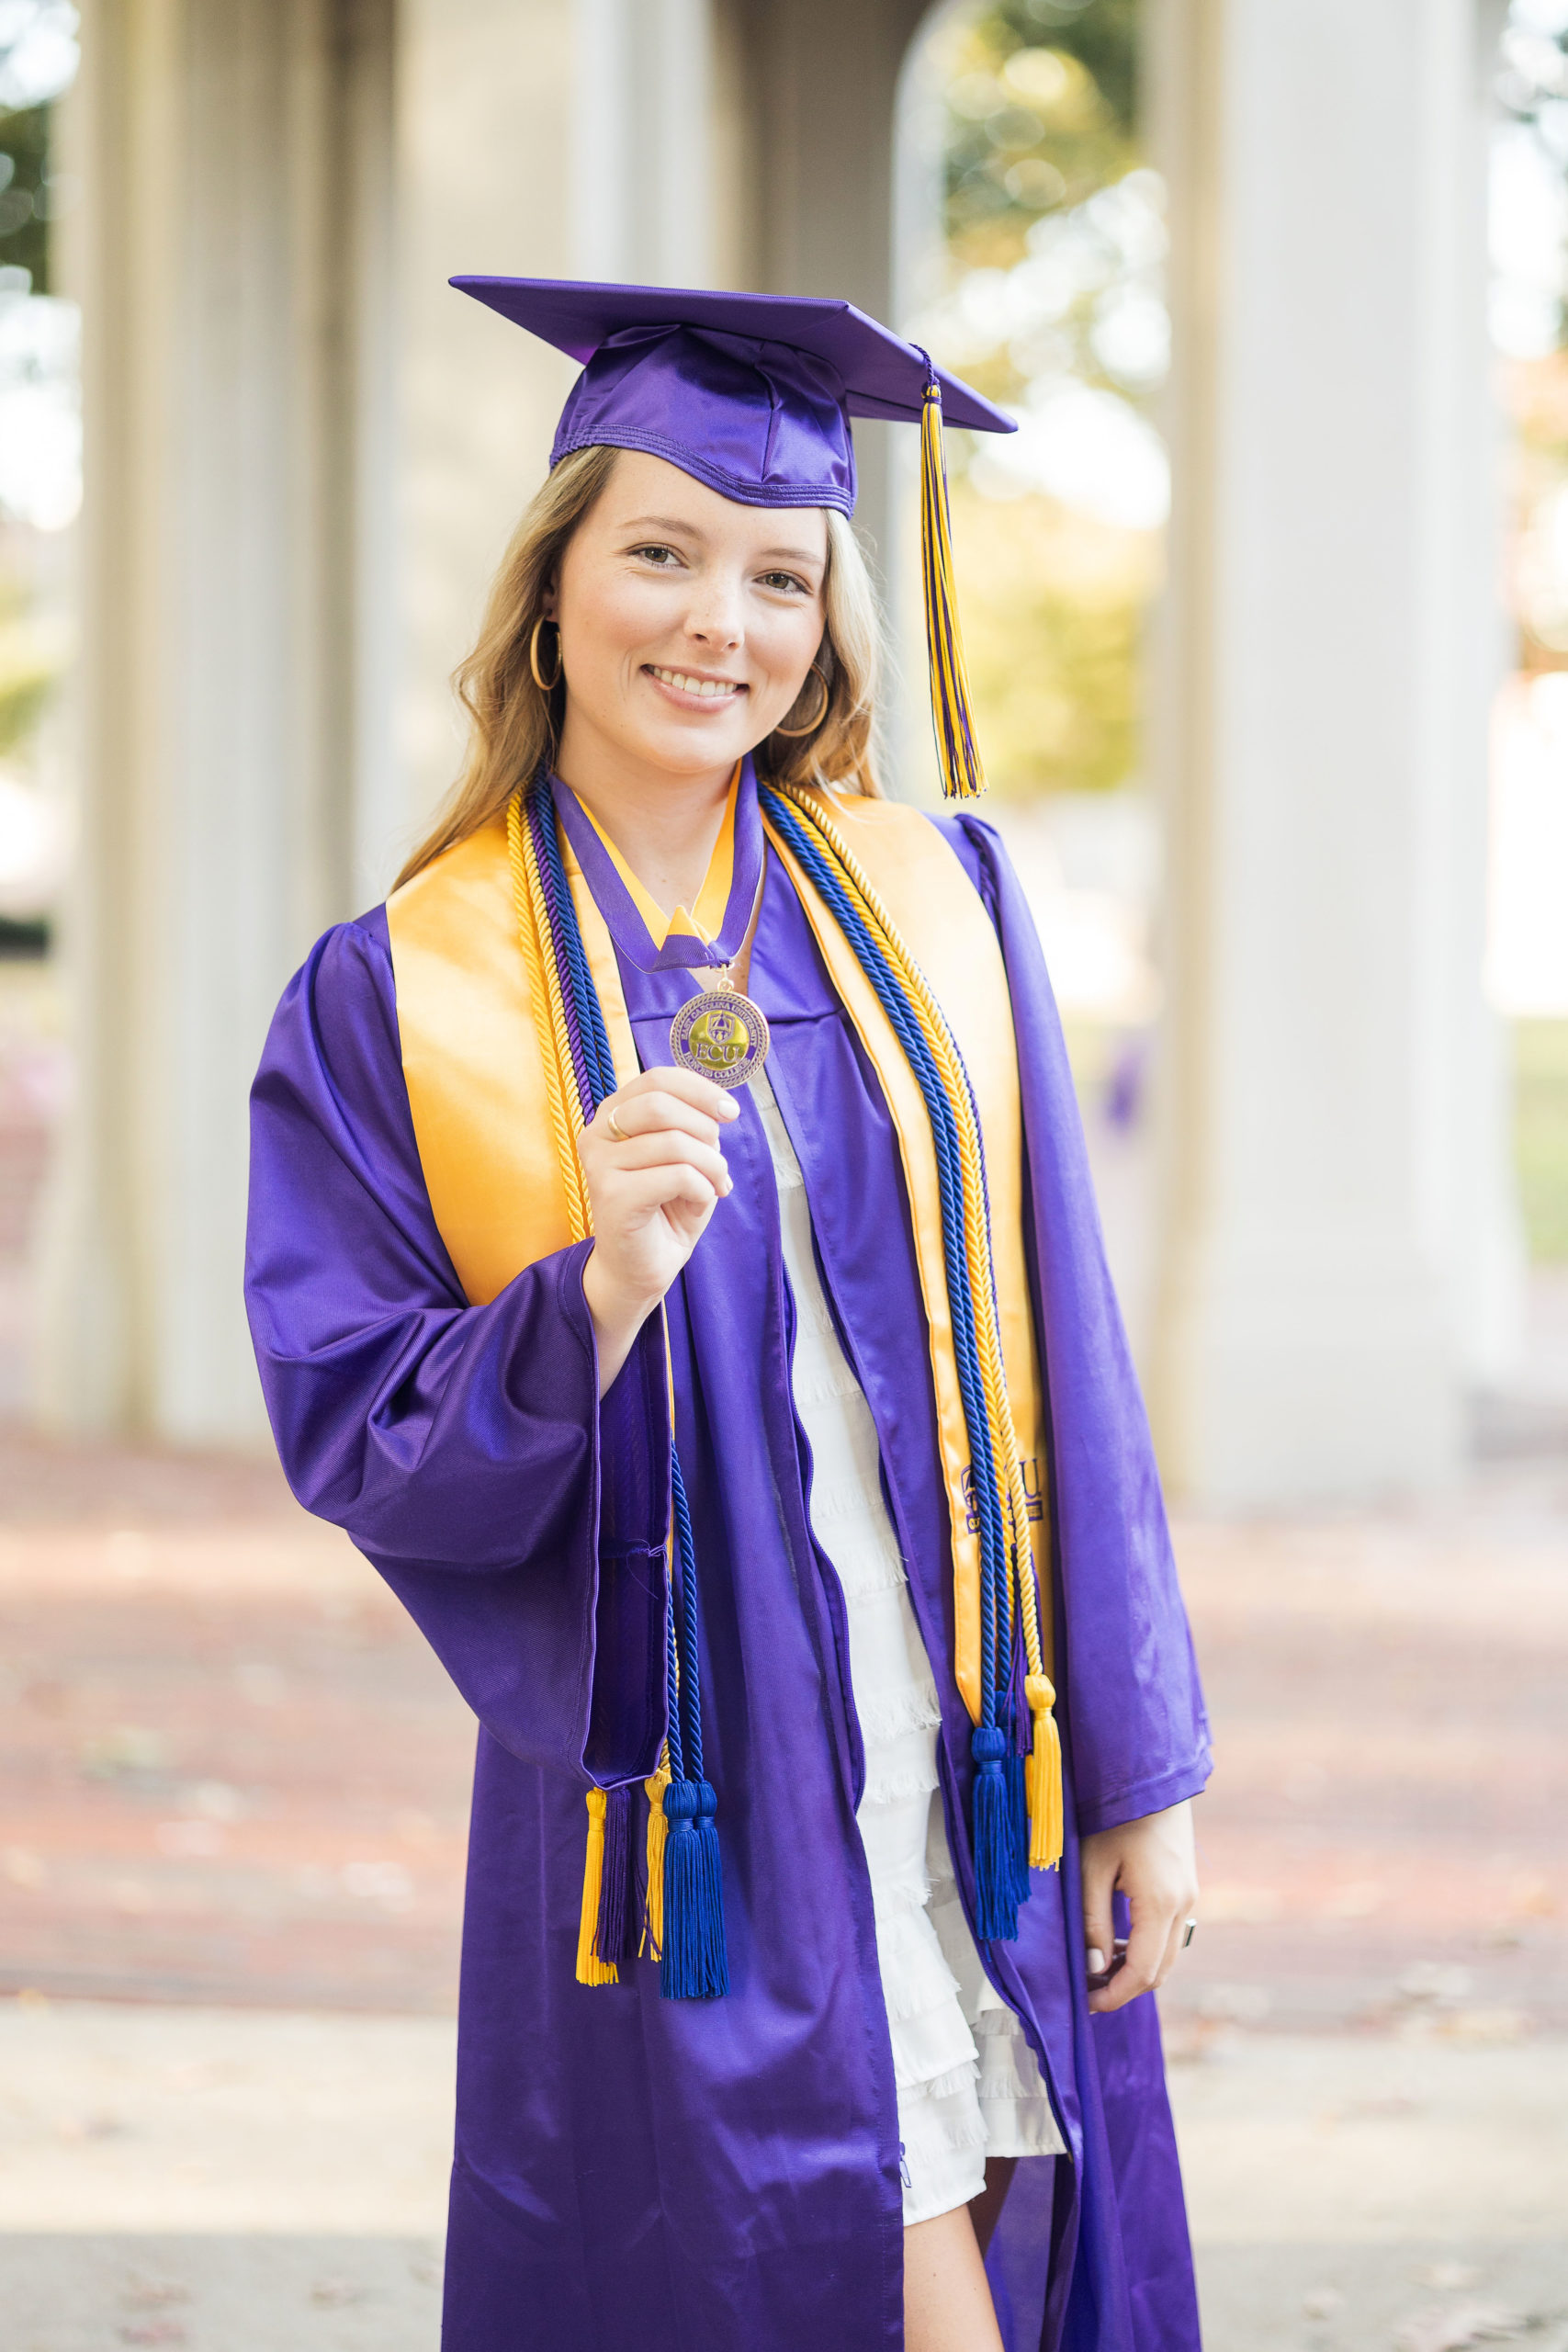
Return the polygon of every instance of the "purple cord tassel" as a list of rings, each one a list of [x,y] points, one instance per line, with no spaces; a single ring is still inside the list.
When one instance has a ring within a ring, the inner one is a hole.
[[[594,1947],[599,1960],[618,1964],[636,1958],[636,1939],[629,1933],[636,1917],[636,1906],[632,1897],[632,1791],[625,1785],[607,1791],[599,1910]]]

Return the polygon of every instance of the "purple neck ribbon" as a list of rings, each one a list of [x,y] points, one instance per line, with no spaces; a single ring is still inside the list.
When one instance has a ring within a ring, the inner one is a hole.
[[[754,907],[762,869],[764,843],[753,764],[749,753],[737,766],[720,831],[694,910],[678,907],[668,918],[575,794],[557,776],[550,779],[562,828],[617,948],[636,968],[645,973],[728,966],[740,951]]]

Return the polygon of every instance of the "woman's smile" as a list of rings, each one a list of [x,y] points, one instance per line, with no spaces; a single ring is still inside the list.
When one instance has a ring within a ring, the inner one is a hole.
[[[645,662],[641,672],[660,687],[678,707],[687,708],[705,703],[711,707],[730,704],[750,690],[743,682]]]

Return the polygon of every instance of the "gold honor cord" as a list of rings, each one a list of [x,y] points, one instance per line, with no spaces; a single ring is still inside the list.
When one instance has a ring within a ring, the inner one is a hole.
[[[839,831],[806,788],[769,785],[807,821],[832,859],[841,881],[898,978],[938,1067],[958,1130],[967,1239],[967,1271],[976,1328],[976,1347],[995,1464],[1001,1465],[1012,1537],[1013,1590],[1023,1630],[1026,1666],[1025,1694],[1033,1724],[1027,1780],[1031,1867],[1050,1868],[1060,1860],[1063,1840],[1061,1753],[1054,1711],[1055,1690],[1043,1666],[1038,1577],[1030,1539],[1027,1498],[1002,1357],[980,1133],[964,1067],[945,1016],[883,903]]]

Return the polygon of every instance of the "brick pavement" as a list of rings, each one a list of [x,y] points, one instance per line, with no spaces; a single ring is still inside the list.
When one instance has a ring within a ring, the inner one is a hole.
[[[472,1725],[418,1634],[346,1542],[298,1511],[269,1465],[56,1448],[0,1437],[0,1630],[6,1700],[0,1749],[0,1987],[148,1998],[439,2011],[451,2003]],[[1568,1763],[1561,1733],[1568,1645],[1568,1465],[1506,1464],[1442,1509],[1260,1527],[1180,1523],[1178,1537],[1214,1713],[1220,1771],[1200,1811],[1206,1889],[1201,1933],[1167,2005],[1179,2049],[1233,2025],[1315,2029],[1386,2025],[1478,2040],[1568,2025]]]
[[[472,1722],[402,1611],[344,1539],[297,1510],[272,1465],[55,1448],[12,1436],[0,1448],[0,1988],[135,1998],[417,2011],[453,2007]]]
[[[57,1447],[0,1436],[0,1636],[7,1680],[0,1745],[0,1984],[27,1992],[11,2015],[71,2051],[0,2101],[15,2155],[0,2171],[0,2303],[28,2319],[24,2352],[87,2352],[133,2340],[186,2344],[195,2352],[430,2346],[449,2061],[424,2039],[452,2007],[471,1725],[416,1634],[347,1544],[296,1510],[271,1465]],[[1180,1521],[1178,1540],[1213,1704],[1220,1773],[1201,1809],[1205,1921],[1166,2007],[1212,2352],[1441,2352],[1477,2312],[1496,2341],[1565,2352],[1550,2314],[1568,2309],[1561,2125],[1568,2087],[1562,1690],[1568,1638],[1568,1470],[1553,1457],[1503,1461],[1442,1508],[1257,1527]],[[183,2157],[168,2134],[211,2074],[243,2089],[251,2041],[270,2009],[283,2038],[260,2071],[299,2118],[298,2141],[212,2120]],[[423,2121],[426,2236],[410,2235],[407,2196],[367,2169],[362,2120],[390,2073]],[[115,2032],[84,1994],[136,2003],[166,2062],[143,2064]],[[348,2184],[298,2233],[299,2163],[324,2132],[311,2177]],[[354,2036],[393,2037],[353,2096]],[[336,2050],[337,2108],[310,2049]]]
[[[1178,1522],[1178,1544],[1215,1724],[1217,1775],[1200,1809],[1204,1890],[1201,1935],[1167,2005],[1173,2023],[1190,2035],[1231,2018],[1292,2029],[1380,2025],[1479,2040],[1568,2026],[1568,1744],[1562,1736],[1568,1676],[1568,1457],[1495,1464],[1445,1505],[1256,1527]]]

